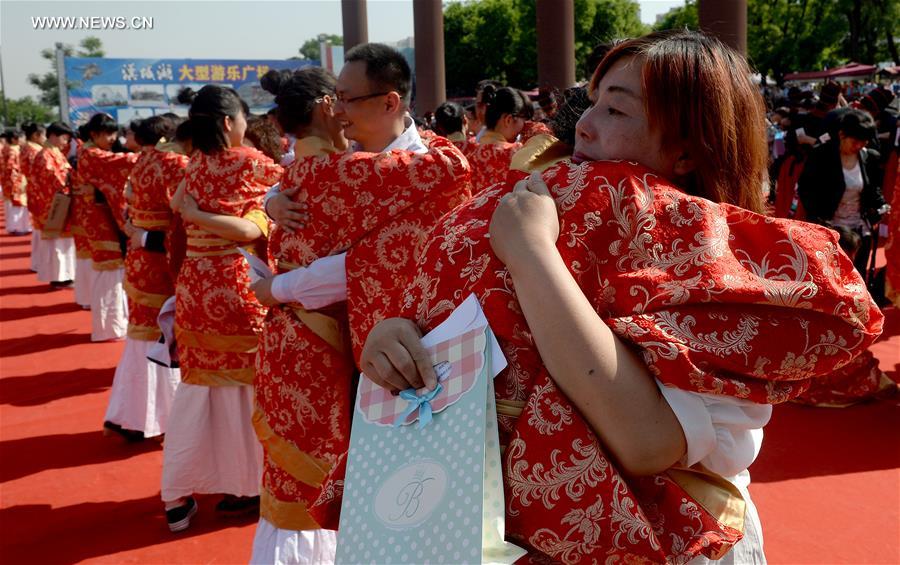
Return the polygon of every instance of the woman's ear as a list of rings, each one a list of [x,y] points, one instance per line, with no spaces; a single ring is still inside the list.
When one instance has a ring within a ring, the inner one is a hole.
[[[223,124],[223,128],[226,133],[230,133],[234,127],[234,120],[229,116],[225,116],[224,119]]]

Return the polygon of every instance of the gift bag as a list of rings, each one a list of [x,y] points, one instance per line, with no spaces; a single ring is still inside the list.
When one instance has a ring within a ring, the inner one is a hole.
[[[62,192],[58,192],[54,194],[44,225],[43,234],[56,234],[54,237],[64,230],[69,212],[71,201],[71,196]]]
[[[527,552],[504,540],[505,511],[493,379],[507,364],[475,296],[471,295],[445,322],[421,339],[432,359],[440,383],[433,392],[408,389],[396,397],[361,376],[354,412],[336,556],[336,563],[452,563],[457,564],[512,563]]]

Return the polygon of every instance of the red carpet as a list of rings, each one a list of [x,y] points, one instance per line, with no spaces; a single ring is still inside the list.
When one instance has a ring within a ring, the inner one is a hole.
[[[117,438],[103,438],[100,430],[115,366],[122,348],[122,343],[90,343],[90,314],[74,306],[72,290],[51,291],[29,271],[29,237],[0,237],[0,562],[5,563],[247,563],[256,520],[231,521],[214,515],[215,497],[200,498],[200,511],[190,531],[171,535],[166,526],[159,497],[161,450],[157,443],[128,444]],[[754,482],[751,489],[763,521],[766,552],[771,563],[900,563],[900,408],[894,399],[843,409],[814,409],[790,405],[776,408],[759,461],[750,469]],[[874,348],[884,370],[900,381],[900,312],[891,308],[885,337]]]

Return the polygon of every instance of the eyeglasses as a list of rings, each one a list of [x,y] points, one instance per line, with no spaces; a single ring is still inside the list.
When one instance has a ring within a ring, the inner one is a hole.
[[[350,98],[345,98],[340,94],[336,94],[336,102],[341,104],[346,105],[359,101],[370,99],[375,97],[382,96],[390,94],[391,90],[386,92],[381,92],[358,96]]]

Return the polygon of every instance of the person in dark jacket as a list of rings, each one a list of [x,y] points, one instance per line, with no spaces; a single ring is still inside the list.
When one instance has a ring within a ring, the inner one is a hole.
[[[842,236],[842,247],[853,260],[858,271],[864,276],[872,242],[871,226],[880,220],[879,210],[884,204],[878,171],[878,152],[865,147],[875,138],[876,130],[875,122],[867,113],[854,109],[842,113],[837,119],[837,137],[813,149],[798,185],[798,195],[806,211],[808,221],[825,225],[836,229],[843,234],[854,232],[860,239]]]

